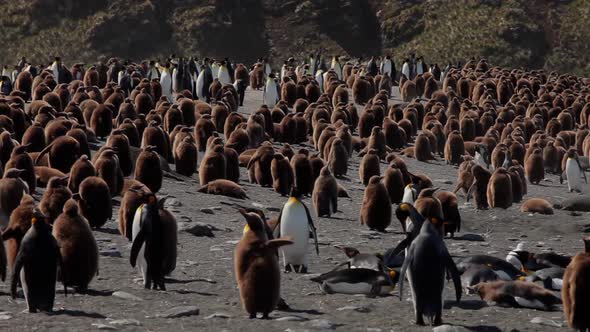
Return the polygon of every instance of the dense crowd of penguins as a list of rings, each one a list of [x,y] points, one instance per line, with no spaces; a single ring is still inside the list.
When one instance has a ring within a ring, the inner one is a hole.
[[[350,179],[349,160],[355,153],[361,157],[358,178],[366,188],[359,215],[360,223],[383,233],[395,215],[407,237],[384,255],[367,254],[350,247],[343,248],[350,260],[333,270],[313,278],[326,293],[358,293],[374,296],[390,293],[397,282],[402,293],[406,276],[410,283],[417,324],[423,324],[425,315],[435,326],[442,323],[442,293],[447,274],[453,280],[458,301],[463,289],[477,293],[486,301],[505,305],[549,309],[561,302],[569,325],[580,330],[590,329],[590,239],[585,239],[586,251],[572,258],[554,253],[531,253],[519,245],[505,260],[483,254],[452,260],[443,239],[460,231],[461,223],[457,193],[461,190],[477,209],[506,208],[523,200],[528,186],[543,181],[547,172],[567,178],[569,191],[582,192],[590,153],[590,80],[571,75],[501,68],[473,58],[461,66],[427,66],[422,58],[405,59],[398,74],[391,56],[361,60],[324,59],[319,52],[298,63],[291,57],[275,72],[265,58],[251,66],[210,59],[197,60],[172,57],[166,60],[135,63],[116,58],[87,67],[79,63],[68,69],[58,57],[50,66],[33,66],[24,59],[11,71],[5,68],[0,79],[0,160],[4,175],[0,181],[1,277],[10,271],[12,297],[21,285],[30,311],[52,311],[56,280],[83,293],[98,271],[98,249],[92,231],[112,218],[112,197],[122,196],[118,219],[120,234],[132,241],[130,264],[139,267],[146,288],[165,289],[164,277],[176,268],[177,226],[174,217],[156,196],[166,174],[181,179],[199,174],[200,192],[244,199],[248,194],[240,185],[240,167],[247,167],[250,182],[273,189],[280,195],[289,197],[278,217],[268,220],[260,209],[240,208],[247,224],[234,256],[236,279],[245,311],[253,318],[259,313],[265,318],[279,305],[287,305],[280,297],[279,252],[287,271],[308,272],[308,239],[317,237],[311,214],[300,198],[310,196],[316,217],[329,217],[337,212],[337,198],[349,196],[337,180]],[[437,190],[427,175],[410,172],[402,156],[425,162],[441,158],[459,169],[454,192]],[[532,198],[522,203],[522,212],[553,214],[553,205],[541,198]],[[264,90],[260,108],[240,112],[247,90]],[[590,205],[582,196],[562,204],[582,211]],[[391,103],[392,89],[399,89],[402,102]],[[389,165],[381,174],[380,163]],[[41,196],[37,188],[46,188]]]

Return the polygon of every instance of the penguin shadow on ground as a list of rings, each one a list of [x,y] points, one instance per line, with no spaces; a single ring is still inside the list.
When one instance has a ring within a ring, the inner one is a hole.
[[[449,240],[450,240],[470,242],[484,242],[486,239],[482,236],[478,234],[470,233],[465,233],[458,237],[456,236],[452,238],[451,237],[445,238]]]
[[[462,300],[458,302],[454,301],[445,301],[444,304],[444,309],[449,310],[447,309],[458,308],[466,310],[479,310],[488,306],[484,301],[473,299],[462,299]]]
[[[68,288],[68,294],[74,294],[87,296],[98,297],[111,297],[114,291],[108,290],[98,290],[88,289],[84,291],[77,291]]]
[[[93,229],[95,232],[107,234],[114,235],[119,235],[120,233],[118,229],[114,228],[110,228],[100,227],[102,228]]]
[[[218,294],[205,292],[201,292],[184,289],[177,289],[173,290],[169,290],[169,292],[175,293],[183,295],[191,294],[205,296],[209,297],[212,296],[219,296]]]
[[[81,317],[97,319],[106,319],[107,317],[103,315],[96,312],[88,312],[80,310],[59,309],[61,310],[59,310],[47,313],[48,316],[59,316],[64,315],[74,317]]]
[[[289,306],[285,308],[277,309],[277,311],[294,314],[305,314],[317,316],[324,315],[324,313],[320,311],[313,309],[296,309]]]

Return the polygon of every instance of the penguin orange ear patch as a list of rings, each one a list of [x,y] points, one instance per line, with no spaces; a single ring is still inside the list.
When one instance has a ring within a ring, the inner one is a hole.
[[[153,196],[149,196],[148,200],[148,204],[155,204],[156,202],[156,197],[152,195]]]
[[[31,220],[31,224],[34,224],[32,225],[36,224],[37,220],[36,216],[35,218],[34,216]]]
[[[409,207],[407,203],[403,203],[399,205],[400,210],[404,211],[408,211],[409,209]]]
[[[395,278],[396,274],[397,274],[395,270],[390,270],[388,273],[390,278]]]
[[[437,225],[439,224],[440,220],[437,218],[432,218],[430,219],[432,224]]]

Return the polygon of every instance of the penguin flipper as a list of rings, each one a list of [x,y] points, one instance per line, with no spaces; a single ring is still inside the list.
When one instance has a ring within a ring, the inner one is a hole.
[[[403,286],[408,266],[412,263],[414,256],[414,252],[413,247],[410,247],[402,265],[402,266],[399,279],[399,291],[400,301],[403,301]]]
[[[135,267],[138,254],[145,240],[145,232],[141,228],[137,235],[133,241],[130,256],[130,263],[132,267]]]
[[[461,298],[462,292],[462,286],[459,272],[457,268],[455,263],[448,252],[445,247],[444,253],[445,257],[445,261],[447,269],[450,274],[453,281],[456,293],[456,301],[459,302]]]
[[[583,177],[586,184],[588,183],[587,180],[587,179],[584,169],[582,167],[580,162],[578,158],[576,158],[576,161],[579,168],[582,174],[582,178]]]
[[[396,256],[406,248],[407,248],[409,243],[410,243],[410,237],[405,237],[395,248],[391,248],[387,250],[383,256],[383,261],[385,266],[389,266],[389,262],[393,260]]]
[[[67,297],[67,288],[65,283],[66,277],[65,278],[64,273],[66,270],[64,269],[63,258],[60,251],[59,247],[56,246],[56,256],[58,261],[58,265],[60,270],[60,272],[62,275],[62,282],[64,289],[64,296]]]
[[[303,205],[305,209],[308,221],[309,226],[313,236],[315,244],[315,247],[317,255],[319,255],[319,246],[317,238],[317,231],[313,222],[313,220],[307,206]]]
[[[274,238],[279,238],[281,233],[280,232],[280,224],[282,216],[284,206],[281,210],[277,219],[277,221],[274,227],[273,234]]]
[[[23,267],[24,263],[23,254],[23,248],[20,249],[15,259],[13,270],[11,277],[11,296],[14,300],[15,299],[17,294],[17,287],[18,281],[20,277],[20,272]]]

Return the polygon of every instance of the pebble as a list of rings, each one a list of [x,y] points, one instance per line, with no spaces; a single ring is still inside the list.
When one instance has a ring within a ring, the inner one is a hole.
[[[222,209],[222,207],[216,206],[212,207],[211,208],[211,209],[217,211],[221,211]]]
[[[200,314],[199,313],[199,309],[195,306],[178,306],[180,307],[175,307],[170,309],[166,311],[162,314],[158,314],[157,317],[166,318],[175,318],[191,316]]]
[[[228,314],[224,313],[213,313],[213,314],[206,316],[205,319],[221,318],[226,319],[232,318],[232,316]]]
[[[336,325],[330,321],[329,320],[321,319],[318,319],[310,321],[312,327],[324,330],[332,330],[336,328]]]
[[[482,242],[486,239],[482,236],[478,234],[474,234],[470,233],[468,234],[464,234],[460,237],[457,239],[468,241],[478,242]]]
[[[304,317],[295,315],[291,315],[293,316],[286,316],[275,319],[277,321],[293,321],[298,322],[307,321],[308,319]]]
[[[189,233],[195,236],[201,237],[203,236],[210,237],[214,237],[213,230],[218,230],[218,229],[211,225],[199,222],[198,222],[194,224],[191,224],[189,228],[185,228],[184,231]]]
[[[91,325],[99,330],[117,330],[117,328],[113,326],[104,324],[96,323],[91,324]]]
[[[112,293],[112,296],[128,300],[137,301],[143,301],[143,299],[132,294],[126,292],[120,291],[116,291]]]
[[[341,307],[336,310],[339,311],[354,311],[362,313],[367,313],[371,311],[371,310],[369,307],[365,306],[344,306],[346,307]]]
[[[110,325],[121,326],[140,326],[142,325],[140,321],[133,319],[119,319],[117,320],[113,320],[109,322]]]
[[[178,207],[182,206],[182,203],[176,199],[172,198],[168,198],[167,200],[166,198],[165,205],[167,207]]]
[[[200,212],[207,214],[214,214],[214,213],[213,209],[207,208],[203,208],[199,210],[201,211]]]
[[[0,312],[0,320],[7,320],[12,318],[12,317],[9,312]]]
[[[534,324],[544,325],[554,327],[560,328],[564,326],[560,323],[556,321],[541,317],[534,317],[530,322]]]

